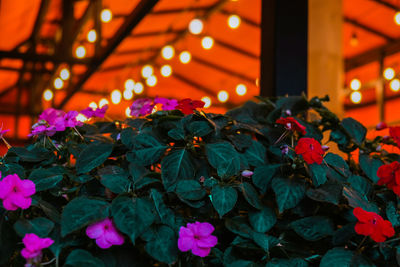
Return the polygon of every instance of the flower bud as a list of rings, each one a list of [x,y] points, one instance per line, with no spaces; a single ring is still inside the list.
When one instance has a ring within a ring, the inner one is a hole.
[[[387,124],[384,122],[379,122],[376,126],[376,130],[382,130],[387,128]]]
[[[287,145],[283,145],[280,147],[282,155],[287,155],[289,151],[289,147]]]
[[[321,147],[325,153],[327,151],[331,148],[330,147],[326,145],[322,145]]]
[[[249,177],[248,178],[252,176],[253,174],[253,172],[249,170],[246,170],[242,171],[241,175],[245,177]]]
[[[290,110],[288,108],[286,111],[285,109],[285,114],[289,116],[293,115],[292,114]]]

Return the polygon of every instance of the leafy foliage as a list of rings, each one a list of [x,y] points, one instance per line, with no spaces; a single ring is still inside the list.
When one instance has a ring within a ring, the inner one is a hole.
[[[378,245],[370,239],[356,234],[354,227],[357,222],[351,211],[356,207],[375,212],[391,222],[395,228],[400,228],[399,200],[392,190],[378,184],[377,168],[399,157],[377,147],[387,143],[380,137],[368,141],[366,128],[353,118],[339,119],[322,104],[328,98],[314,98],[308,101],[304,96],[273,99],[260,99],[260,103],[250,102],[223,115],[198,112],[185,116],[179,111],[158,111],[146,117],[110,122],[98,122],[77,127],[82,137],[70,128],[49,138],[38,138],[26,147],[12,147],[0,161],[1,176],[17,173],[21,179],[30,179],[36,184],[36,191],[29,209],[21,211],[7,211],[0,206],[0,266],[22,266],[23,260],[18,254],[22,237],[27,233],[34,233],[41,237],[50,237],[56,242],[43,252],[43,262],[48,261],[48,266],[112,266],[336,266],[395,266],[399,257],[400,243],[398,235]],[[197,221],[208,222],[214,226],[218,243],[203,260],[189,252],[180,252],[177,245],[180,227]],[[325,152],[323,164],[308,164],[293,150],[302,136],[274,123],[278,118],[287,116],[288,110],[307,131],[306,136],[319,141],[329,139],[328,146],[338,146],[339,151]],[[86,227],[107,217],[112,219],[116,228],[125,236],[125,244],[105,250],[99,249],[94,241],[86,236]],[[244,170],[253,172],[252,176],[241,174]],[[311,109],[316,116],[306,116]],[[360,157],[354,159],[357,149]]]

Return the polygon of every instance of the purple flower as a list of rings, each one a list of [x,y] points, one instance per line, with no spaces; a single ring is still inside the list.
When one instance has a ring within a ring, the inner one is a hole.
[[[49,108],[45,110],[39,115],[39,121],[42,120],[46,121],[50,126],[55,126],[57,131],[64,131],[65,129],[64,117],[65,113],[64,111],[55,109],[53,108]]]
[[[107,218],[102,221],[97,222],[87,227],[86,232],[87,236],[92,239],[96,239],[96,243],[100,248],[105,249],[109,248],[113,245],[122,245],[124,242],[124,238],[122,234],[121,235],[114,225],[111,219]]]
[[[289,147],[287,145],[283,145],[280,147],[282,155],[287,155],[289,151]]]
[[[0,181],[0,197],[3,201],[3,205],[6,210],[17,210],[18,208],[25,209],[29,208],[32,200],[30,196],[36,193],[35,184],[30,180],[21,180],[17,174],[13,174],[5,177]]]
[[[140,116],[144,116],[150,114],[151,114],[152,111],[154,107],[154,104],[153,104],[151,99],[143,98],[144,99],[139,99],[133,102],[133,103],[130,107],[131,112],[131,116],[139,117]]]
[[[42,135],[53,136],[56,132],[57,131],[55,126],[52,126],[48,127],[45,125],[37,123],[38,124],[33,125],[31,133],[27,136],[30,137],[38,135]]]
[[[178,246],[179,250],[185,252],[191,250],[194,255],[202,257],[206,257],[210,252],[212,247],[216,245],[218,241],[217,237],[210,234],[214,231],[214,227],[211,224],[206,222],[205,223],[197,222],[194,223],[188,223],[187,227],[181,226],[179,233]]]
[[[178,100],[174,99],[160,98],[156,97],[154,101],[155,104],[162,104],[162,109],[165,110],[175,110],[178,105]]]
[[[3,123],[0,129],[0,138],[2,138],[4,134],[10,131],[11,130],[7,129],[3,130]]]
[[[21,254],[25,259],[30,260],[34,259],[34,263],[40,263],[40,262],[42,255],[42,249],[44,249],[50,247],[54,242],[52,239],[48,238],[41,238],[35,234],[31,233],[27,233],[24,237],[22,241],[25,246],[26,247],[21,250]]]
[[[108,105],[104,105],[103,107],[94,109],[90,107],[89,107],[85,109],[80,112],[81,113],[87,118],[89,119],[93,117],[105,118],[104,117],[106,112],[108,108]]]
[[[246,170],[242,171],[241,175],[245,177],[251,177],[253,174],[253,172],[249,170]]]
[[[70,127],[72,128],[77,126],[81,126],[84,124],[76,119],[79,113],[76,111],[69,111],[65,116],[64,114],[65,125],[66,127]]]
[[[94,111],[91,107],[87,107],[86,109],[80,111],[80,113],[84,115],[85,117],[89,119],[89,118],[93,117],[94,113]]]

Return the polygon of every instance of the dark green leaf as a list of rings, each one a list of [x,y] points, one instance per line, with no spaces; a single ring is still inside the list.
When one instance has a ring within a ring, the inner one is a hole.
[[[252,145],[248,148],[246,149],[245,154],[246,157],[249,164],[256,167],[264,165],[266,161],[266,148],[260,143],[254,140],[252,140]]]
[[[182,180],[177,183],[176,191],[175,191],[177,195],[181,198],[188,200],[199,200],[203,198],[206,194],[206,191],[202,189],[200,183],[194,180]]]
[[[238,195],[237,196],[237,192],[234,188],[227,186],[223,187],[219,185],[215,185],[212,189],[211,194],[212,199],[212,203],[214,207],[220,216],[221,217],[233,209],[236,203]]]
[[[151,191],[150,195],[154,202],[156,210],[161,220],[161,222],[171,227],[175,227],[175,215],[173,211],[173,210],[166,206],[164,202],[163,201],[161,193],[157,191],[154,187]]]
[[[169,192],[175,191],[176,184],[179,180],[190,179],[194,177],[194,169],[190,157],[188,153],[185,149],[179,149],[172,152],[165,157],[163,159],[161,162],[162,178],[165,189]]]
[[[79,175],[80,174],[89,172],[100,165],[109,157],[111,153],[113,148],[113,144],[101,143],[97,144],[93,143],[87,146],[79,155],[76,161],[76,169]]]
[[[95,222],[108,217],[109,213],[109,204],[105,201],[94,199],[90,199],[84,196],[74,199],[65,206],[62,214],[61,223],[61,233],[63,237],[72,232],[79,229],[84,227],[91,223]]]
[[[258,265],[253,262],[246,260],[237,260],[232,262],[228,265],[225,266],[234,267],[257,267]]]
[[[327,164],[333,168],[340,174],[345,177],[347,177],[350,175],[350,171],[348,166],[344,159],[340,156],[336,154],[330,153],[329,153],[325,155],[324,159]]]
[[[218,175],[223,178],[227,178],[238,173],[240,170],[240,158],[238,153],[231,144],[226,142],[217,143],[211,144],[206,145],[206,152],[208,160],[211,165],[212,166],[217,169]]]
[[[15,154],[19,157],[20,161],[29,162],[39,162],[49,158],[51,156],[52,156],[51,152],[47,150],[44,148],[40,148],[29,150],[27,148],[21,147],[15,147],[15,146],[10,148],[7,152],[7,156],[13,154]]]
[[[379,177],[377,175],[377,171],[379,167],[383,165],[383,163],[381,160],[374,158],[368,156],[370,155],[364,154],[360,154],[359,158],[360,166],[361,168],[368,177],[375,183],[379,180]]]
[[[294,207],[302,200],[305,194],[305,187],[304,183],[302,183],[294,179],[275,177],[272,181],[272,188],[275,193],[275,195],[279,210],[281,212]]]
[[[159,142],[159,141],[151,135],[144,133],[138,135],[133,138],[133,144],[134,148],[127,156],[128,161],[137,163],[146,166],[150,165],[158,161],[164,153],[167,148],[167,146]]]
[[[79,176],[72,175],[70,176],[73,181],[80,183],[85,183],[93,179],[94,177],[90,175],[84,174],[83,175],[79,175]]]
[[[394,202],[388,202],[386,208],[386,215],[388,219],[392,224],[393,227],[397,227],[400,226],[400,215],[398,211],[398,209],[395,205]]]
[[[168,131],[168,136],[175,140],[184,140],[185,137],[185,133],[182,122],[180,121],[181,122],[176,125],[178,126]]]
[[[248,203],[257,209],[262,209],[262,204],[261,206],[260,198],[257,192],[254,188],[250,183],[245,182],[240,184],[240,189]]]
[[[142,233],[153,223],[155,219],[155,215],[153,212],[153,206],[151,202],[146,199],[142,198],[116,197],[113,201],[111,209],[115,224],[120,231],[130,236],[132,242],[135,243],[136,238]]]
[[[13,258],[12,257],[14,252],[14,256],[15,254],[15,250],[17,247],[17,243],[22,241],[19,237],[18,237],[10,224],[10,222],[3,219],[1,220],[0,221],[0,262],[1,266],[11,266],[5,263],[9,262],[9,259]],[[0,211],[0,215],[2,213],[1,209]],[[20,246],[18,246],[18,251],[20,248]]]
[[[118,166],[110,165],[98,170],[98,174],[101,178],[100,182],[114,193],[118,194],[121,193],[128,192],[131,182],[129,178],[129,174],[123,169]]]
[[[326,236],[334,234],[334,227],[332,222],[329,218],[320,216],[311,216],[313,217],[308,217],[300,219],[295,221],[290,224],[292,228],[295,232],[306,240],[311,241],[316,241]]]
[[[48,219],[43,217],[37,217],[37,218],[30,220],[23,219],[19,219],[14,225],[14,228],[17,233],[20,237],[24,237],[26,233],[33,233],[37,235],[42,238],[47,237],[54,227],[54,223]]]
[[[121,131],[120,136],[121,142],[129,148],[132,149],[133,147],[133,139],[135,135],[135,133],[133,129],[129,127],[127,127]]]
[[[326,173],[324,169],[320,164],[315,163],[310,165],[309,166],[311,172],[311,176],[314,186],[318,187],[319,186],[324,184],[327,180]]]
[[[354,252],[345,249],[343,248],[337,247],[330,250],[323,256],[321,260],[320,267],[350,267],[351,265],[352,259],[354,255]]]
[[[302,259],[298,258],[287,259],[283,259],[273,258],[271,261],[267,262],[267,263],[266,267],[307,267],[308,265],[308,263]]]
[[[357,191],[359,193],[360,193],[363,198],[367,199],[367,197],[370,193],[372,189],[372,185],[370,181],[369,181],[365,178],[361,176],[353,175],[351,175],[348,180],[348,181],[351,185],[351,187]]]
[[[275,174],[279,169],[282,166],[279,164],[271,164],[273,165],[268,165],[260,166],[255,168],[254,173],[252,177],[252,182],[253,180],[254,185],[260,189],[262,193],[266,192],[269,186],[269,184]]]
[[[261,211],[253,212],[249,212],[249,221],[254,230],[261,233],[264,233],[270,230],[275,224],[277,220],[275,213],[271,208],[265,206],[263,207],[262,207]]]
[[[241,236],[242,237],[252,239],[253,232],[254,232],[251,227],[247,224],[247,220],[245,218],[238,216],[235,217],[226,219],[225,222],[225,227],[232,232]]]
[[[53,188],[54,187],[63,179],[63,175],[65,171],[64,169],[57,166],[47,169],[40,168],[35,170],[30,174],[29,179],[33,181],[35,183],[36,189],[37,192]]]
[[[275,246],[279,243],[279,239],[273,236],[269,236],[263,233],[256,232],[252,232],[252,237],[255,243],[260,246],[260,247],[266,251],[267,251],[271,250],[269,249]]]
[[[202,137],[212,132],[213,129],[212,129],[206,121],[195,121],[190,123],[189,123],[187,127],[188,131],[194,136],[198,137]]]
[[[355,234],[355,229],[354,231],[355,223],[350,223],[346,225],[345,225],[341,228],[335,231],[334,235],[333,233],[332,241],[333,245],[337,246],[338,245],[345,245]]]
[[[65,266],[78,267],[105,267],[104,262],[99,259],[93,256],[92,254],[85,250],[79,249],[74,249],[68,256],[65,263]]]
[[[365,127],[357,121],[352,118],[344,118],[341,123],[343,127],[350,136],[354,139],[357,144],[361,144],[364,141],[367,131]]]
[[[375,204],[371,203],[356,191],[350,187],[348,186],[344,186],[343,189],[343,194],[348,201],[349,205],[354,208],[359,207],[367,211],[380,213],[378,208]]]
[[[331,203],[336,205],[339,204],[340,199],[342,196],[342,189],[343,189],[342,185],[338,182],[334,180],[330,180],[318,188],[309,188],[306,193],[308,197],[316,201],[326,202]]]
[[[177,240],[173,230],[166,226],[161,226],[155,231],[155,235],[153,239],[146,244],[145,247],[146,251],[154,258],[159,261],[169,264],[171,264],[176,261],[178,255]]]

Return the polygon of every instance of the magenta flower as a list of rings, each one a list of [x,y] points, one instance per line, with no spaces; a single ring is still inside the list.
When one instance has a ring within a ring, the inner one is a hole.
[[[46,125],[40,124],[40,122],[32,126],[32,130],[28,137],[39,135],[43,135],[52,136],[57,132],[56,127],[54,126],[47,127]]]
[[[175,99],[159,98],[158,97],[154,99],[155,104],[162,104],[162,110],[175,110],[178,105],[178,100]]]
[[[202,257],[206,257],[210,252],[212,247],[216,245],[218,241],[217,237],[210,234],[214,231],[214,227],[211,224],[206,222],[205,223],[197,222],[194,223],[188,223],[186,227],[181,226],[179,232],[178,245],[179,250],[185,252],[191,250],[194,255]]]
[[[24,237],[22,241],[25,246],[26,247],[21,250],[21,254],[25,259],[30,260],[34,259],[36,263],[40,262],[42,255],[42,249],[44,249],[50,247],[54,242],[52,239],[48,238],[41,238],[35,234],[31,233],[27,233]]]
[[[87,119],[88,117],[88,119],[93,117],[94,113],[94,112],[93,108],[89,107],[88,107],[85,109],[80,111],[80,113],[84,115]]]
[[[93,117],[105,118],[104,117],[106,112],[108,108],[108,105],[104,105],[103,107],[94,109],[90,107],[89,107],[85,109],[80,112],[81,113],[86,117],[89,119]]]
[[[47,122],[50,126],[55,126],[57,132],[58,131],[64,131],[66,127],[64,117],[66,114],[64,111],[55,109],[53,108],[49,108],[45,110],[39,115],[39,120],[43,120]]]
[[[152,111],[154,107],[154,104],[153,104],[151,99],[143,98],[144,99],[139,99],[133,102],[134,103],[130,106],[131,114],[130,112],[131,115],[136,117],[143,116],[150,114],[151,114]]]
[[[16,210],[19,208],[26,209],[30,207],[31,203],[31,196],[36,193],[35,184],[30,180],[21,180],[16,173],[5,177],[0,181],[0,197],[3,201],[3,205],[6,210]]]
[[[246,170],[242,171],[241,175],[248,178],[252,176],[253,174],[253,172],[249,170]]]
[[[8,129],[4,129],[6,130],[1,129],[4,127],[1,127],[0,130],[0,138],[3,138],[3,135],[11,130]]]
[[[76,111],[69,111],[68,113],[64,115],[65,125],[66,127],[70,127],[72,128],[77,126],[81,126],[84,124],[76,119],[79,113]]]
[[[92,239],[96,239],[96,243],[100,248],[105,249],[109,248],[113,245],[121,245],[124,243],[124,239],[123,235],[119,233],[119,232],[114,225],[111,219],[107,218],[102,221],[98,222],[97,222],[87,227],[86,232],[87,236]]]

